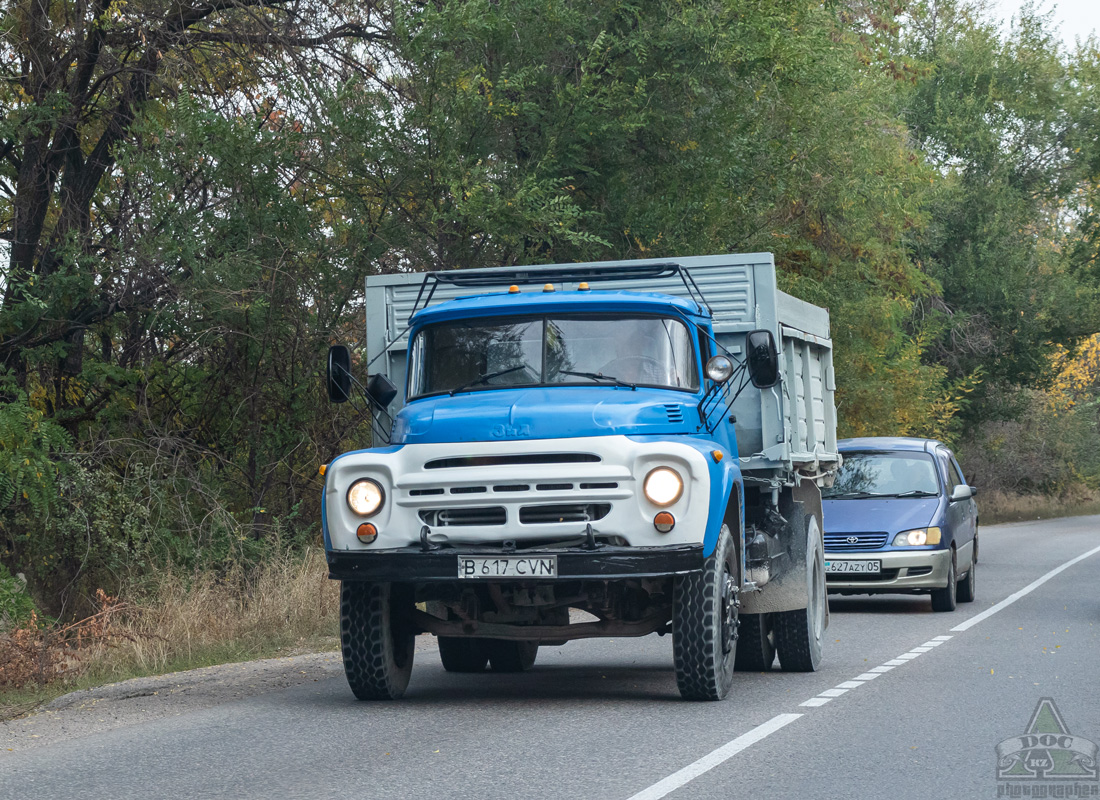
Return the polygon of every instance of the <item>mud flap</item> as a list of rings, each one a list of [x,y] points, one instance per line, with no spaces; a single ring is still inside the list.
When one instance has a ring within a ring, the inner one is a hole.
[[[820,490],[816,484],[808,480],[801,480],[798,486],[780,493],[779,510],[788,523],[784,536],[790,558],[785,560],[786,570],[772,577],[766,585],[756,592],[744,592],[741,597],[742,613],[760,614],[805,609],[809,604],[809,561],[807,549],[806,518],[808,514],[816,516],[819,525],[817,530],[822,530],[822,506]],[[825,627],[830,622],[826,597]],[[823,540],[818,544],[823,553]]]

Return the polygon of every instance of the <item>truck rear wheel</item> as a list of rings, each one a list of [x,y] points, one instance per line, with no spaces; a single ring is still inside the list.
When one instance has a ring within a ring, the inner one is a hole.
[[[784,671],[801,672],[814,672],[820,664],[827,609],[822,533],[818,519],[812,512],[805,515],[806,524],[807,558],[808,604],[806,608],[774,613],[775,641],[781,667]]]
[[[531,668],[536,661],[539,645],[538,641],[492,640],[483,640],[493,672],[522,672]]]
[[[770,670],[776,655],[775,635],[774,628],[770,614],[741,614],[739,620],[735,667],[739,671],[765,671]]]
[[[400,584],[352,582],[341,583],[341,647],[347,680],[355,697],[361,700],[390,700],[400,698],[406,690],[412,670],[415,635],[405,619],[414,602],[409,587]]]
[[[681,576],[676,579],[673,606],[673,647],[677,685],[683,698],[689,700],[721,700],[727,695],[732,684],[736,657],[739,578],[736,552],[728,526],[723,525],[714,551],[706,560],[702,571]]]
[[[475,673],[484,671],[489,657],[485,640],[473,638],[453,637],[446,637],[440,636],[438,640],[438,648],[443,667],[447,672],[466,673]]]

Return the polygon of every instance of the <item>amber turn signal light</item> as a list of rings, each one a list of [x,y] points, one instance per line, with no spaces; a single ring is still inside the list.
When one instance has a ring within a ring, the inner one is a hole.
[[[675,524],[674,516],[668,512],[659,512],[654,519],[654,526],[660,533],[667,533],[671,531]]]
[[[378,531],[375,525],[371,523],[363,523],[357,527],[357,537],[362,543],[367,544],[373,543],[377,537]]]

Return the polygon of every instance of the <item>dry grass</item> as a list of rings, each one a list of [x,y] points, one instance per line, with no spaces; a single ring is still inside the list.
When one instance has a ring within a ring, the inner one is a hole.
[[[220,578],[204,574],[186,578],[169,573],[162,576],[149,595],[155,599],[125,621],[125,628],[132,638],[103,655],[119,667],[155,673],[181,663],[208,660],[210,653],[230,649],[247,656],[293,647],[306,647],[319,639],[335,636],[337,628],[338,584],[328,579],[323,553],[312,550],[304,557],[290,556],[268,563],[251,574],[236,572]]]
[[[1007,494],[996,490],[981,493],[977,499],[982,524],[988,524],[1057,518],[1061,517],[1100,514],[1100,492],[1076,484],[1060,496]]]
[[[334,649],[338,627],[338,583],[329,580],[323,553],[312,549],[305,555],[288,555],[249,572],[238,570],[221,577],[205,574],[184,576],[164,571],[142,592],[142,599],[127,603],[102,595],[100,612],[79,624],[49,628],[32,624],[0,637],[0,650],[18,654],[21,661],[6,660],[7,680],[0,669],[0,720],[68,691],[134,677],[288,653]]]

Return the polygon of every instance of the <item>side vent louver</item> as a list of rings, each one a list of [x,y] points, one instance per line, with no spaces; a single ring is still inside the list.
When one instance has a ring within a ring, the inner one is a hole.
[[[670,423],[678,424],[684,422],[682,407],[677,404],[665,404],[664,408]]]

